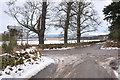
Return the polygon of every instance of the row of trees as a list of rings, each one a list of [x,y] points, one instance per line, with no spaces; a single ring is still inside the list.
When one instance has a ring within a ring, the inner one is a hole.
[[[64,32],[64,43],[67,43],[67,36],[68,30],[73,32],[77,34],[77,41],[79,44],[80,40],[81,34],[88,32],[96,31],[97,29],[97,27],[100,23],[100,21],[98,21],[98,18],[96,13],[94,9],[93,8],[93,4],[90,2],[80,1],[82,2],[66,2],[60,3],[58,7],[57,7],[55,11],[56,11],[56,16],[54,17],[59,17],[53,20],[55,23],[54,25],[56,26],[54,27],[63,28]]]
[[[73,32],[77,34],[77,40],[78,44],[80,42],[80,38],[82,33],[89,32],[97,30],[97,25],[101,24],[100,23],[98,20],[97,14],[96,13],[91,2],[87,2],[83,0],[79,2],[62,2],[57,5],[55,5],[56,3],[48,3],[47,0],[43,2],[26,2],[21,5],[23,6],[18,6],[18,5],[17,1],[8,2],[7,4],[8,8],[9,9],[4,12],[6,13],[14,18],[19,24],[28,29],[38,34],[39,40],[39,44],[44,44],[44,34],[46,29],[47,22],[49,24],[50,27],[53,26],[57,28],[62,28],[64,32],[64,43],[66,44],[67,42],[68,32]],[[50,20],[48,22],[45,20],[48,19]],[[52,4],[52,6],[50,5]],[[54,5],[54,8],[53,6]]]

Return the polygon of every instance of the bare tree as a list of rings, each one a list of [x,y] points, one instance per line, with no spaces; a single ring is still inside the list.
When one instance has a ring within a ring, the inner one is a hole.
[[[53,22],[55,22],[54,25],[55,27],[62,28],[64,31],[64,44],[66,44],[68,39],[68,32],[70,20],[71,14],[71,9],[73,2],[71,2],[67,1],[69,2],[62,2],[55,8],[56,14],[54,18],[52,19],[54,19]]]
[[[100,21],[98,21],[98,18],[96,13],[94,9],[93,8],[93,4],[91,2],[87,2],[86,0],[86,2],[83,0],[80,2],[75,2],[72,7],[72,10],[74,15],[72,17],[72,22],[70,24],[71,27],[70,27],[72,31],[77,31],[77,43],[81,42],[80,41],[81,34],[88,32],[96,31],[97,29],[97,27],[100,23]]]
[[[9,9],[4,12],[6,13],[14,18],[19,24],[28,29],[31,31],[36,32],[34,33],[38,34],[39,40],[39,44],[44,44],[44,38],[45,26],[46,14],[47,6],[47,2],[26,2],[22,4],[24,5],[18,6],[19,2],[18,4],[15,0],[14,2],[9,2],[7,3],[8,7],[8,8]]]
[[[67,5],[67,10],[66,14],[67,12],[66,16],[67,14],[65,22],[64,35],[64,44],[68,43],[67,42],[68,29],[70,18],[71,6],[73,2],[68,2]]]

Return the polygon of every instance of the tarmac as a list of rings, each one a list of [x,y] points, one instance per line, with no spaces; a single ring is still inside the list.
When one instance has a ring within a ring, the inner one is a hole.
[[[102,44],[95,44],[88,47],[77,47],[73,49],[67,50],[58,50],[54,51],[52,50],[44,51],[46,50],[41,51],[44,56],[47,56],[55,60],[55,63],[50,65],[43,70],[39,72],[39,73],[32,77],[33,78],[87,78],[85,79],[89,78],[93,78],[96,79],[100,78],[104,79],[109,78],[109,79],[111,78],[115,79],[116,78],[115,74],[114,74],[112,69],[107,65],[109,64],[107,64],[103,66],[99,64],[101,63],[105,63],[109,60],[108,59],[114,58],[117,59],[118,55],[118,50],[103,50],[99,48],[105,43],[100,43]]]

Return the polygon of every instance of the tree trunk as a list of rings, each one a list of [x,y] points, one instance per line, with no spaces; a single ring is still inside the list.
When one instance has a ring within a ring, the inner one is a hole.
[[[42,44],[44,44],[44,38],[45,26],[46,15],[47,3],[48,2],[43,2],[42,9],[42,18],[41,22],[42,20],[41,24],[41,28],[42,32],[41,33],[41,37],[42,39],[41,38],[42,42],[41,40]]]
[[[43,38],[41,35],[42,34],[38,34],[39,41],[39,45],[44,43],[43,42],[43,40],[42,42]]]
[[[66,26],[64,30],[64,44],[67,44],[67,39],[68,35],[67,37],[68,31],[68,26]]]
[[[70,2],[66,4],[68,5],[67,9],[67,15],[65,23],[64,34],[64,44],[67,44],[68,36],[68,29],[70,16],[71,6],[73,2]]]
[[[27,46],[28,44],[28,39],[29,33],[27,31],[27,37],[26,35],[27,42]]]
[[[80,1],[79,4],[79,11],[77,15],[77,43],[80,43],[81,32],[80,25],[81,27],[80,22],[80,18],[81,20],[80,13],[81,15],[80,10]]]
[[[80,39],[81,35],[80,30],[80,26],[77,26],[77,43],[80,43]]]
[[[81,32],[80,27],[80,15],[78,13],[77,18],[77,43],[80,43]]]
[[[45,29],[45,25],[46,21],[45,23],[46,17],[46,12],[47,6],[47,2],[43,2],[42,9],[42,13],[41,26],[40,34],[38,34],[39,38],[39,45],[42,44],[44,44],[44,37]]]

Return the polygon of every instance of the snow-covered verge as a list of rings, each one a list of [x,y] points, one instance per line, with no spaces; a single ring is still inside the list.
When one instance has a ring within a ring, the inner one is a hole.
[[[119,75],[117,71],[113,70],[114,73],[117,79],[118,77],[120,79]]]
[[[102,45],[100,49],[103,49],[103,50],[113,50],[113,49],[120,49],[119,47],[116,47],[117,46],[113,47],[114,43],[111,43],[111,44],[107,42],[100,42],[100,44],[103,44],[104,43],[104,45],[103,46]],[[99,44],[98,42],[97,44]],[[112,45],[111,44],[112,44]],[[112,46],[112,47],[111,46]]]
[[[25,50],[27,51],[22,50],[23,51],[16,51],[15,55],[16,54],[20,54],[18,55],[22,54],[22,56],[25,52],[27,55],[29,54],[30,58],[26,59],[24,58],[26,57],[21,57],[24,59],[24,63],[22,64],[11,66],[13,67],[8,66],[2,71],[0,71],[0,73],[2,73],[2,75],[0,77],[0,79],[5,78],[30,78],[35,75],[40,71],[42,70],[52,63],[54,63],[54,60],[48,57],[42,56],[41,57],[38,51],[37,54],[33,53],[32,52],[35,52],[33,50],[37,49],[34,47],[31,48]],[[7,52],[6,54],[2,54],[1,56],[8,55]],[[32,53],[31,55],[30,53],[30,51]],[[26,52],[27,52],[29,53],[27,54]]]
[[[110,58],[106,58],[104,62],[99,62],[99,65],[103,67],[103,68],[107,70],[107,72],[112,74],[112,72],[115,76],[115,77],[120,79],[119,77],[120,67],[120,65],[118,70],[114,70],[110,67],[110,63],[113,59],[114,60],[116,59],[113,57],[108,57]]]
[[[116,47],[104,47],[104,44],[103,47],[102,45],[100,49],[106,50],[104,49],[109,50],[116,49],[120,49],[120,48]]]
[[[41,57],[41,59],[36,61],[32,61],[32,63],[30,63],[26,61],[23,62],[26,64],[20,65],[16,66],[18,67],[12,66],[14,67],[7,66],[7,67],[3,72],[2,70],[2,74],[1,78],[30,78],[35,75],[40,71],[44,69],[46,67],[52,63],[54,63],[54,60],[50,58],[46,57]]]
[[[118,76],[119,80],[120,80],[120,66],[119,64],[118,72]]]
[[[65,47],[61,48],[57,48],[49,49],[43,49],[46,50],[67,50],[75,48],[76,47]]]

